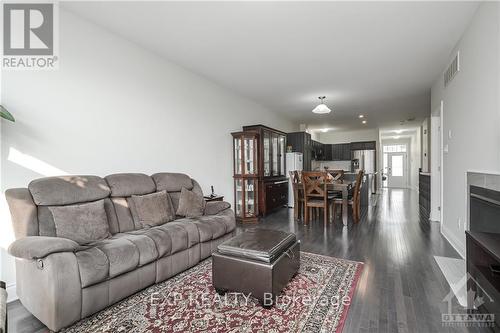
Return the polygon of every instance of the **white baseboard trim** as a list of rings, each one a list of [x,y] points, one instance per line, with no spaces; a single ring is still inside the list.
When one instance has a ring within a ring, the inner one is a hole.
[[[461,244],[447,229],[443,224],[441,227],[441,233],[443,236],[458,253],[464,260],[465,258],[465,250]]]
[[[7,296],[7,303],[9,303],[18,299],[16,289],[16,284],[14,283],[6,286]]]

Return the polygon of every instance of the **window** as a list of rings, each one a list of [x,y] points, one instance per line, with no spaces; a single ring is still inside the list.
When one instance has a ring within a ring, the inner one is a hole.
[[[383,148],[383,152],[385,153],[398,152],[406,152],[406,145],[384,145]]]

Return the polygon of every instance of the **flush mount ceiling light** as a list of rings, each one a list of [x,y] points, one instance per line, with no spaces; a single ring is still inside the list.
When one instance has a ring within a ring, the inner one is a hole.
[[[362,118],[364,118],[364,116],[365,115],[361,114],[357,117]]]
[[[331,112],[331,109],[326,106],[326,104],[324,104],[324,99],[326,99],[326,96],[321,96],[323,97],[317,97],[320,99],[321,103],[315,107],[312,111],[313,113],[322,114],[327,114]]]
[[[364,120],[363,119],[362,124],[367,124],[367,122],[368,121]]]

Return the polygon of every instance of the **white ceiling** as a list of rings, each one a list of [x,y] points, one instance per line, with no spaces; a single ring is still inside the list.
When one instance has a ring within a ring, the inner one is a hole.
[[[290,118],[299,123],[305,123],[315,128],[355,129],[365,127],[388,127],[397,125],[403,120],[415,117],[418,121],[430,112],[430,86],[446,65],[452,50],[478,6],[477,2],[226,2],[136,2],[66,2],[63,7],[155,52],[176,63]],[[317,115],[310,113],[320,95],[327,95],[327,104],[335,111],[328,115]],[[362,113],[367,116],[368,124],[362,126],[357,116]]]

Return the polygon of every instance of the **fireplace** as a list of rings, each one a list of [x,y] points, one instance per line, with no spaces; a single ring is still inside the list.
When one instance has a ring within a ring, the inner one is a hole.
[[[475,173],[468,173],[467,177],[468,191],[468,228],[466,235],[467,295],[468,310],[491,316],[489,322],[485,323],[485,327],[490,327],[494,332],[499,332],[500,326],[500,175]]]
[[[475,232],[500,233],[500,191],[498,191],[474,185],[470,185],[469,206],[469,230]]]

